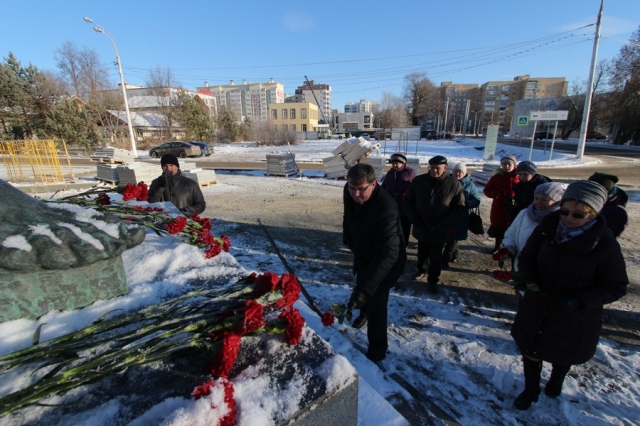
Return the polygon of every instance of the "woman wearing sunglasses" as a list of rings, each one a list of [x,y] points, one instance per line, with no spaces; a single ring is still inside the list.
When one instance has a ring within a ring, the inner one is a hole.
[[[511,333],[523,357],[525,388],[514,401],[515,408],[526,411],[533,402],[537,402],[540,392],[540,382],[543,360],[552,364],[552,372],[543,392],[550,398],[557,398],[561,393],[564,379],[571,366],[588,362],[595,353],[601,329],[603,305],[616,301],[626,294],[628,279],[621,248],[600,212],[607,199],[607,190],[600,184],[592,181],[580,180],[570,184],[562,197],[559,210],[544,218],[532,233],[518,259],[519,274],[527,283],[527,288],[518,309]]]

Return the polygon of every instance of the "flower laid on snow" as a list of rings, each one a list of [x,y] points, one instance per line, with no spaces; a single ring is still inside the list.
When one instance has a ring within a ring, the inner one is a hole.
[[[321,320],[323,326],[330,326],[333,324],[335,320],[335,317],[332,313],[328,312],[327,312],[322,315]]]
[[[148,188],[146,184],[142,181],[135,185],[128,183],[122,190],[123,201],[127,201],[135,199],[138,201],[147,201],[148,197]]]

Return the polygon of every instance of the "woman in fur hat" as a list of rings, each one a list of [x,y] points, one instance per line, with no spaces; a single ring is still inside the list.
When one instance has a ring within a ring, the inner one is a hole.
[[[519,257],[519,273],[528,285],[520,304],[511,331],[513,337],[523,357],[525,388],[514,401],[515,408],[526,411],[533,402],[537,402],[540,392],[540,382],[543,360],[552,364],[552,371],[544,390],[546,397],[555,398],[561,394],[564,380],[571,366],[588,362],[593,357],[598,343],[602,325],[603,306],[619,299],[626,294],[628,280],[625,263],[620,246],[600,212],[607,199],[607,190],[596,181],[580,180],[570,184],[564,193],[558,211],[544,218],[532,233]]]

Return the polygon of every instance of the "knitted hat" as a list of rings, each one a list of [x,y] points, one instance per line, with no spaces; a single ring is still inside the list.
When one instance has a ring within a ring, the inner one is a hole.
[[[617,176],[598,172],[596,172],[588,178],[588,180],[597,182],[604,186],[610,194],[613,189],[615,185],[619,180]]]
[[[521,161],[517,166],[517,172],[525,172],[534,175],[537,173],[537,167],[533,162],[529,161]]]
[[[179,168],[179,163],[177,157],[174,155],[169,153],[164,155],[161,158],[161,166],[163,167],[168,164],[170,164],[174,165]]]
[[[452,171],[458,170],[461,171],[465,176],[467,173],[467,169],[465,164],[461,163],[455,163],[452,168]]]
[[[537,186],[534,191],[534,195],[542,195],[550,199],[555,202],[559,202],[562,198],[565,191],[565,185],[557,182],[547,182]]]
[[[447,160],[444,156],[440,155],[438,155],[433,157],[428,161],[429,166],[430,165],[438,165],[442,164],[446,165],[447,164]]]
[[[601,210],[608,198],[608,193],[605,187],[596,182],[588,180],[579,180],[570,184],[565,191],[562,197],[562,201],[570,199],[574,199],[591,207],[597,212]]]
[[[389,162],[391,163],[395,162],[399,162],[403,164],[405,164],[407,163],[407,159],[406,158],[403,154],[399,153],[395,153],[391,155]]]
[[[514,165],[514,167],[517,163],[517,160],[515,156],[513,155],[507,155],[503,157],[502,157],[500,161],[501,164],[506,161],[511,161]]]

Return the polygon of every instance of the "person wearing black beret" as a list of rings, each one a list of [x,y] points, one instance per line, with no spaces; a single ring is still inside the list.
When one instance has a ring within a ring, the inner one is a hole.
[[[417,272],[413,279],[419,280],[427,276],[427,290],[433,294],[438,292],[438,283],[442,268],[444,245],[455,237],[456,225],[464,221],[464,215],[466,211],[465,202],[462,186],[459,181],[446,173],[447,159],[440,154],[429,159],[429,173],[418,176],[413,180],[407,191],[404,201],[404,209],[413,226],[413,236],[418,240],[418,253]]]

